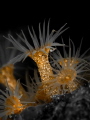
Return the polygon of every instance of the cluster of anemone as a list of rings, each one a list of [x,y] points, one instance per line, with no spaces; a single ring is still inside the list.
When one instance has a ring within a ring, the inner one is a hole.
[[[55,42],[57,38],[58,37],[65,31],[69,28],[63,28],[67,25],[62,26],[58,31],[51,31],[51,33],[49,33],[49,21],[46,29],[45,21],[43,25],[43,30],[41,30],[41,27],[39,23],[39,40],[33,28],[32,29],[32,33],[28,26],[28,31],[32,40],[33,44],[32,46],[29,42],[29,41],[23,31],[21,31],[22,35],[17,34],[18,39],[16,39],[10,34],[8,34],[7,38],[5,35],[4,38],[6,42],[10,44],[5,44],[4,48],[5,47],[10,47],[5,51],[11,50],[10,48],[12,48],[11,59],[10,56],[6,59],[5,59],[7,55],[4,55],[2,49],[0,50],[2,55],[1,56],[3,60],[1,61],[0,72],[0,83],[4,84],[6,87],[6,92],[5,92],[1,90],[0,91],[2,94],[0,97],[0,117],[4,120],[13,115],[11,114],[18,114],[22,111],[26,108],[26,107],[34,105],[33,106],[40,104],[51,102],[53,100],[53,96],[56,95],[64,94],[69,93],[77,89],[82,85],[83,81],[89,81],[85,78],[86,74],[82,74],[85,72],[85,73],[89,71],[89,65],[90,65],[84,57],[89,48],[84,54],[80,55],[81,44],[79,48],[75,53],[75,48],[74,44],[71,39],[70,41],[69,39],[69,47],[68,45],[69,52],[66,51],[65,48],[66,47],[64,43],[62,44]],[[34,60],[37,65],[39,76],[36,70],[34,70],[34,79],[31,79],[31,83],[29,80],[29,76],[30,76],[27,72],[26,77],[26,86],[28,90],[28,93],[26,92],[18,80],[15,79],[13,71],[14,71],[14,66],[17,62],[25,60],[28,56],[29,57]],[[64,56],[62,55],[61,55],[60,51],[55,47],[59,46],[63,47],[63,52]],[[18,50],[21,54],[15,54]],[[52,58],[52,62],[50,62],[49,57]],[[10,45],[12,44],[13,46]],[[3,61],[6,60],[5,62]]]

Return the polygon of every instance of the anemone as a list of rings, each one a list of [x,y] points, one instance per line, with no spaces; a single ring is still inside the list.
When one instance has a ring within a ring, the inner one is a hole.
[[[90,48],[85,51],[82,55],[80,55],[81,45],[81,43],[79,49],[77,49],[76,53],[75,51],[75,47],[73,42],[71,42],[73,41],[69,39],[69,52],[67,53],[65,49],[65,47],[63,47],[63,50],[64,58],[61,54],[57,49],[57,53],[52,53],[53,58],[54,57],[53,61],[54,67],[54,69],[53,69],[55,73],[56,79],[53,79],[52,82],[53,89],[55,90],[55,87],[57,87],[59,91],[63,91],[60,86],[64,86],[63,89],[64,87],[64,91],[66,91],[71,92],[76,89],[86,81],[88,82],[90,81],[86,79],[87,74],[88,76],[87,72],[90,71],[89,67],[90,65],[86,60],[85,57],[85,55]],[[71,48],[71,44],[73,48],[72,50]],[[85,75],[83,74],[84,72],[85,74]],[[59,92],[56,93],[59,94]]]
[[[14,91],[11,90],[6,80],[7,86],[6,92],[5,92],[1,90],[0,91],[2,94],[1,96],[0,94],[0,117],[3,119],[1,120],[5,120],[9,117],[12,117],[12,114],[18,114],[24,109],[25,109],[27,102],[25,101],[26,102],[22,101],[21,100],[22,94],[19,93],[19,90],[20,84],[19,80],[18,80]]]
[[[68,29],[69,28],[63,29],[66,24],[59,29],[56,33],[52,32],[49,35],[49,21],[48,24],[47,29],[47,33],[45,36],[45,23],[44,21],[43,28],[43,32],[41,32],[41,28],[39,23],[39,37],[40,43],[39,45],[38,39],[35,33],[33,27],[32,30],[33,33],[32,34],[29,28],[28,29],[28,30],[34,45],[34,47],[30,45],[23,31],[22,32],[23,37],[21,37],[21,36],[17,34],[18,38],[20,38],[20,39],[27,47],[27,48],[15,40],[15,39],[12,35],[8,34],[8,38],[4,37],[11,42],[12,42],[13,46],[18,50],[22,52],[23,52],[23,53],[17,56],[14,59],[10,60],[16,62],[26,58],[28,56],[32,58],[36,63],[38,67],[39,71],[42,81],[48,80],[52,79],[52,75],[53,75],[52,69],[49,62],[48,58],[48,54],[49,54],[51,48],[51,52],[54,45],[55,46],[63,46],[64,44],[57,43],[55,42],[54,44],[54,42],[58,36],[62,34],[64,31]]]
[[[1,36],[0,37],[0,83],[4,84],[5,86],[6,84],[6,78],[8,78],[7,81],[8,79],[8,83],[10,83],[10,87],[13,88],[14,88],[14,85],[16,85],[16,81],[14,77],[14,65],[13,64],[9,62],[11,58],[12,59],[14,56],[15,58],[16,52],[15,48],[13,51],[12,49],[12,53],[10,49],[7,48],[10,47],[11,43],[5,39]],[[12,80],[12,81],[9,80],[13,79]]]

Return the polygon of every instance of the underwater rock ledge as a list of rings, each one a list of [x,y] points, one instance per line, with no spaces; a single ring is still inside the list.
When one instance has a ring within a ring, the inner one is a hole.
[[[14,115],[13,118],[15,120],[55,120],[53,119],[58,120],[89,120],[90,118],[90,83],[86,84],[88,85],[83,86],[71,93],[63,95],[57,95],[53,97],[53,102],[46,104],[41,105],[33,107],[29,107],[24,110],[18,115]]]

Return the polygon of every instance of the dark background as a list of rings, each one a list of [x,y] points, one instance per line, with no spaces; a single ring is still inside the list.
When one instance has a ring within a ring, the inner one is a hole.
[[[32,0],[34,1],[27,1],[29,2],[23,1],[19,2],[15,1],[9,1],[1,4],[0,7],[0,34],[4,34],[4,33],[9,31],[16,32],[20,32],[20,29],[27,29],[28,24],[31,28],[32,25],[37,33],[38,33],[38,25],[40,21],[43,25],[43,21],[46,20],[46,24],[48,20],[51,19],[50,26],[51,30],[53,29],[57,30],[63,25],[66,23],[70,27],[62,36],[67,38],[63,40],[67,43],[69,36],[74,42],[77,47],[83,37],[83,49],[87,48],[89,47],[90,35],[89,36],[90,32],[90,10],[89,3],[84,1],[73,1],[71,2],[70,0],[68,1],[63,0],[55,1],[36,1]]]

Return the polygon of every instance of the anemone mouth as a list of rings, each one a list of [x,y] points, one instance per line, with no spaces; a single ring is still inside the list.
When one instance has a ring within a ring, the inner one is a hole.
[[[18,98],[14,96],[10,96],[10,97],[6,99],[5,104],[6,108],[5,106],[5,111],[10,111],[6,114],[9,115],[14,114],[18,114],[24,109],[23,106]]]
[[[62,69],[60,72],[59,76],[57,78],[57,82],[60,84],[68,84],[74,80],[76,78],[77,74],[76,70],[67,68],[68,69]]]

